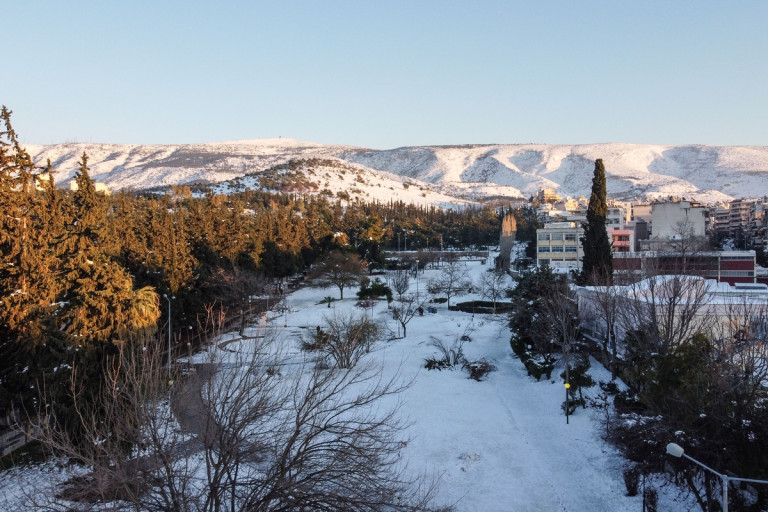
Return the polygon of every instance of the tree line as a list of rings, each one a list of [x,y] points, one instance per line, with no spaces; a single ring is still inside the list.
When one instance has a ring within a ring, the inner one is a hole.
[[[334,201],[326,197],[246,190],[228,196],[211,193],[193,194],[189,187],[177,187],[161,192],[124,191],[110,196],[97,192],[89,173],[88,156],[83,154],[75,174],[76,191],[57,188],[52,164],[37,166],[21,145],[11,122],[11,112],[3,106],[0,136],[0,333],[0,406],[10,413],[49,408],[48,413],[66,418],[70,411],[69,382],[78,382],[82,399],[99,388],[109,359],[121,350],[153,343],[171,310],[174,330],[194,331],[213,303],[223,307],[239,307],[264,291],[266,284],[297,274],[335,251],[355,253],[370,265],[384,265],[384,250],[405,249],[422,250],[443,246],[457,248],[498,243],[501,213],[495,206],[472,206],[457,211],[393,202]]]

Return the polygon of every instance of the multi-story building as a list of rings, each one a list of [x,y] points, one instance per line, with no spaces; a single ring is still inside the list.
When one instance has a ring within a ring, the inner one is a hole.
[[[537,229],[537,266],[547,265],[554,269],[571,269],[576,270],[580,269],[583,255],[580,239],[583,234],[583,230],[580,223],[574,222],[557,222],[546,224],[543,228]]]
[[[681,238],[702,237],[706,236],[706,226],[708,214],[708,209],[698,204],[686,201],[655,202],[652,206],[652,215],[651,238],[672,240]]]
[[[635,231],[632,229],[625,229],[607,228],[608,234],[611,241],[612,253],[626,253],[635,252]]]
[[[560,201],[561,197],[557,194],[555,190],[551,188],[545,188],[539,190],[536,195],[536,198],[541,202],[548,202],[550,203]]]

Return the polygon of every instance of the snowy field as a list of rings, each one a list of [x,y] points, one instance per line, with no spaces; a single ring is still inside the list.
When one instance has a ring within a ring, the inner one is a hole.
[[[567,422],[560,408],[566,394],[557,368],[551,381],[537,382],[526,374],[524,367],[511,353],[506,315],[475,315],[449,311],[445,304],[437,305],[437,312],[414,317],[407,326],[408,337],[381,342],[362,361],[382,365],[385,375],[399,371],[403,378],[414,382],[399,398],[410,426],[403,440],[402,458],[413,471],[425,471],[439,477],[438,504],[454,504],[457,511],[534,511],[539,512],[642,511],[641,496],[627,497],[622,472],[626,463],[614,448],[602,441],[599,409],[578,409]],[[304,288],[287,296],[287,313],[273,312],[268,323],[286,337],[290,353],[300,358],[298,339],[326,323],[325,318],[337,311],[371,315],[397,334],[397,324],[388,311],[386,301],[379,301],[372,310],[356,308],[355,290],[345,289],[345,300],[332,302],[330,308],[319,302],[326,296],[338,297],[338,289]],[[465,333],[472,339],[463,346],[467,360],[486,358],[497,367],[483,382],[472,381],[462,369],[429,371],[423,367],[425,358],[439,355],[431,340],[438,337],[447,347]],[[13,486],[37,485],[46,475],[28,469],[24,478],[0,478],[0,506],[5,498],[5,510],[20,510],[10,497],[20,493]],[[673,501],[674,491],[668,488],[659,490],[659,510],[696,510],[691,503]],[[441,271],[429,268],[410,281],[411,291],[424,297],[427,281]],[[488,266],[476,261],[466,263],[475,283]],[[596,381],[609,380],[609,374],[595,361],[590,372]],[[237,350],[237,333],[225,335],[228,350]],[[453,303],[480,297],[465,296],[451,299]],[[597,393],[596,387],[586,393]]]
[[[614,449],[601,441],[599,419],[589,410],[577,410],[568,423],[559,406],[566,399],[562,380],[536,382],[513,355],[509,343],[510,334],[505,315],[474,315],[450,311],[445,304],[437,306],[437,313],[414,317],[407,327],[407,338],[385,342],[370,357],[384,358],[387,369],[400,368],[405,379],[415,378],[414,384],[401,397],[405,403],[403,410],[412,424],[409,442],[402,452],[412,468],[440,474],[440,503],[455,503],[458,511],[633,511],[641,509],[641,499],[627,497],[622,476],[623,460]],[[482,382],[472,381],[462,369],[436,371],[423,368],[425,358],[439,355],[430,338],[437,337],[448,347],[467,331],[472,341],[462,345],[468,360],[487,358],[498,368]],[[287,318],[287,330],[297,333],[324,323],[323,317],[334,310],[317,304],[325,296],[339,294],[335,289],[322,290],[307,288],[292,294],[288,300],[292,309]],[[373,316],[396,332],[396,323],[388,313],[385,300],[373,309]],[[426,282],[439,274],[439,269],[427,269],[410,283],[412,293],[419,287],[423,296]],[[487,267],[478,262],[467,262],[474,282]],[[332,308],[354,309],[355,298],[332,303]],[[610,375],[598,366],[592,373],[596,380],[607,380]],[[473,296],[461,296],[451,302],[470,300]],[[284,324],[286,318],[280,317],[275,323]]]

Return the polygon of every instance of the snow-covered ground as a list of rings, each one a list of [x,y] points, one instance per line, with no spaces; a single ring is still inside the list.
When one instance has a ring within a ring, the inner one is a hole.
[[[425,471],[440,477],[439,504],[455,504],[456,511],[534,511],[538,512],[639,511],[642,507],[641,496],[627,497],[622,472],[627,464],[614,448],[602,441],[599,409],[578,409],[567,421],[561,410],[565,391],[557,368],[551,381],[538,382],[527,376],[523,365],[512,355],[505,315],[476,315],[449,311],[444,303],[436,306],[437,312],[414,317],[407,326],[408,337],[380,342],[365,358],[374,363],[383,363],[384,374],[399,372],[405,380],[413,379],[413,383],[399,398],[404,404],[401,410],[411,424],[403,440],[402,458],[413,471]],[[331,308],[319,302],[326,296],[338,297],[338,289],[303,288],[287,296],[285,312],[272,312],[269,324],[283,333],[295,355],[299,355],[298,337],[325,324],[325,318],[336,310],[365,312],[355,306],[356,298],[332,302]],[[482,383],[470,379],[462,369],[429,371],[424,368],[424,358],[439,355],[430,340],[437,338],[449,346],[464,333],[472,339],[462,347],[469,360],[486,358],[497,367]],[[22,479],[0,477],[0,504],[14,494],[14,486],[35,484],[46,478],[44,473],[28,470]],[[659,510],[697,510],[692,503],[673,501],[676,494],[670,487],[659,490]],[[366,312],[397,333],[397,325],[388,311],[386,301],[381,301]],[[424,295],[427,281],[441,270],[428,268],[410,283],[411,293]],[[489,266],[478,261],[466,262],[474,282]],[[597,381],[608,380],[609,374],[594,361],[591,373]],[[3,510],[14,510],[15,503],[7,501]],[[237,350],[237,341],[227,345],[227,350]],[[224,337],[233,341],[238,335],[232,332]],[[466,295],[451,302],[467,300],[474,297]],[[354,290],[346,290],[346,296],[354,297]]]
[[[567,422],[560,408],[565,398],[563,383],[553,371],[553,380],[537,382],[526,374],[524,367],[512,354],[509,343],[510,335],[505,315],[475,315],[451,311],[444,305],[437,305],[437,313],[414,317],[407,326],[407,338],[384,342],[370,357],[382,357],[389,372],[400,368],[404,379],[415,378],[414,383],[404,394],[404,412],[412,423],[409,442],[402,452],[411,467],[440,474],[440,503],[456,503],[457,511],[637,511],[642,505],[640,497],[627,497],[622,474],[625,462],[615,449],[601,441],[599,412],[579,409]],[[462,345],[468,360],[487,358],[498,368],[482,382],[473,381],[462,369],[429,371],[424,368],[424,359],[439,354],[430,342],[434,336],[449,346],[466,331],[472,341]],[[317,303],[325,296],[338,296],[338,290],[305,288],[289,296],[288,330],[297,333],[324,323],[323,318],[334,311]],[[386,302],[382,300],[373,310],[373,316],[396,331],[396,323],[388,313]],[[411,292],[415,293],[417,285],[423,294],[427,280],[438,275],[440,269],[425,269],[418,281],[411,279]],[[474,281],[489,267],[476,261],[467,263]],[[355,299],[332,302],[332,308],[354,310]],[[596,363],[591,373],[598,380],[608,380],[611,376]],[[464,296],[451,300],[455,302],[481,297]],[[285,317],[275,318],[277,325],[284,325]]]

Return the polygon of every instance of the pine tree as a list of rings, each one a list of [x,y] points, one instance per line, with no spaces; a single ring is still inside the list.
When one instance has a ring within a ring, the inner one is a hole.
[[[42,193],[36,186],[47,181],[50,165],[43,168],[36,168],[30,156],[20,145],[10,122],[11,112],[4,107],[0,116],[5,129],[0,132],[0,234],[0,383],[0,407],[12,408],[19,405],[28,406],[37,394],[35,383],[43,373],[38,354],[46,339],[46,333],[52,313],[57,309],[55,298],[62,284],[56,275],[57,255],[54,245],[59,201],[51,178]]]
[[[612,274],[612,259],[611,246],[606,229],[607,199],[605,170],[602,159],[596,159],[591,195],[589,200],[584,233],[581,239],[584,254],[581,274],[579,280],[582,284],[596,280],[602,283],[610,282]]]
[[[96,192],[87,167],[87,156],[83,154],[76,177],[77,189],[73,195],[71,216],[67,224],[68,231],[64,243],[65,249],[62,258],[62,272],[68,287],[61,299],[67,304],[61,315],[62,331],[68,335],[69,341],[79,346],[94,347],[106,344],[120,344],[129,338],[135,339],[139,333],[151,331],[159,315],[159,305],[156,296],[154,312],[147,309],[149,290],[134,291],[132,278],[120,265],[110,259],[102,245],[106,232],[107,212],[104,197]]]

